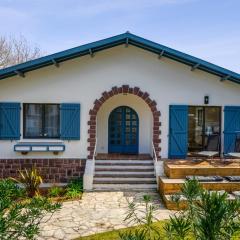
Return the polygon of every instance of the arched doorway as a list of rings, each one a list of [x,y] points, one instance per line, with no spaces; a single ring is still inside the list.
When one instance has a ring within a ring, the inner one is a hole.
[[[138,115],[135,110],[127,106],[121,106],[116,108],[110,113],[108,121],[108,152],[111,153],[132,154],[136,154],[138,153],[139,145],[139,120]]]
[[[111,88],[111,90],[103,92],[100,98],[96,99],[94,102],[93,108],[89,110],[89,119],[88,123],[89,127],[88,132],[88,137],[87,141],[88,143],[88,147],[87,149],[89,153],[88,158],[88,159],[92,159],[94,156],[94,151],[96,147],[97,139],[96,133],[97,129],[96,130],[97,124],[97,115],[99,110],[106,101],[112,97],[118,95],[123,94],[131,94],[136,96],[144,100],[144,101],[149,107],[151,111],[153,116],[152,139],[152,143],[155,149],[156,154],[157,158],[161,158],[160,154],[161,150],[160,144],[161,142],[160,135],[161,133],[160,128],[161,124],[160,119],[160,112],[157,107],[157,102],[153,100],[150,96],[148,92],[146,92],[142,91],[139,87],[129,87],[129,85],[123,85],[119,87],[115,86]]]

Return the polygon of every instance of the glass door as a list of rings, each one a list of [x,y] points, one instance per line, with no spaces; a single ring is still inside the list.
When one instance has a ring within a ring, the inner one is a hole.
[[[109,153],[137,154],[138,152],[138,147],[139,125],[139,121],[137,113],[131,108],[126,106],[122,106],[117,108],[112,111],[109,117],[109,128],[108,141],[109,139],[108,149]]]
[[[203,150],[207,147],[208,137],[211,135],[219,135],[220,138],[221,130],[221,107],[203,106],[189,106],[188,121],[189,119],[188,132],[188,147],[189,155],[194,155],[194,152],[198,152]]]

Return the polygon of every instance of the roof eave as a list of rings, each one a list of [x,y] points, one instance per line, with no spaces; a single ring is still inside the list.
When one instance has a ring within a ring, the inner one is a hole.
[[[137,47],[150,51],[154,53],[159,54],[192,67],[197,66],[197,69],[199,69],[218,76],[221,78],[232,81],[236,83],[240,83],[240,75],[227,69],[218,66],[192,56],[170,48],[165,46],[148,40],[137,36],[130,33],[126,33],[84,45],[53,54],[10,67],[0,70],[0,80],[17,75],[17,72],[21,72],[24,73],[48,66],[68,60],[83,56],[106,49],[123,44],[131,44]]]

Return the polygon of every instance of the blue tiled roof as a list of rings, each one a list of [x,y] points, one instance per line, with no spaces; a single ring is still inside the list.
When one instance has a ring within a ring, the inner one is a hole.
[[[128,32],[123,34],[118,35],[105,39],[87,44],[56,53],[23,63],[2,69],[0,71],[0,80],[19,74],[23,76],[27,72],[47,66],[63,62],[64,61],[96,52],[109,48],[123,44],[130,44],[160,55],[174,60],[190,66],[218,76],[223,80],[229,80],[240,84],[240,74],[229,70],[211,63],[195,57],[154,42],[148,40]]]

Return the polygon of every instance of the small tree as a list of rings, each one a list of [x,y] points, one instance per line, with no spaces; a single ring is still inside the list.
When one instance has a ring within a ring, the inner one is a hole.
[[[39,57],[42,56],[41,50],[37,46],[33,46],[28,42],[24,36],[20,35],[18,38],[14,37],[10,37],[0,36],[0,69],[3,68],[9,67],[9,66],[25,62]]]
[[[48,199],[40,197],[37,197],[29,199],[24,199],[24,190],[20,189],[13,181],[9,180],[2,180],[0,183],[0,240],[6,240],[29,239],[33,239],[39,232],[39,225],[42,221],[43,217],[48,213],[53,213],[60,208],[60,204],[53,204],[48,201]]]

